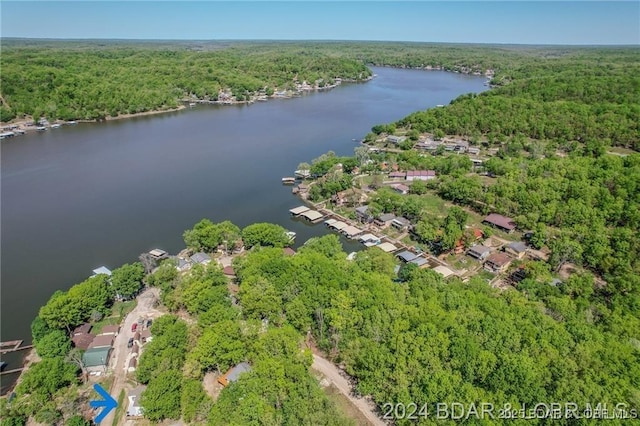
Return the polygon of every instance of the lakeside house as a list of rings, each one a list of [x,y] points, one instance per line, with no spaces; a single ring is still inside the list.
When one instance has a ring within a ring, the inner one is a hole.
[[[192,264],[188,260],[181,258],[177,258],[176,263],[176,268],[179,272],[183,272],[188,270],[191,269]]]
[[[368,211],[368,206],[367,205],[363,206],[362,206],[355,209],[355,213],[358,220],[364,223],[369,223],[373,221],[373,217]]]
[[[424,181],[431,180],[436,178],[436,172],[433,170],[417,170],[413,171],[407,171],[406,176],[406,181],[422,180]]]
[[[292,256],[296,254],[296,251],[293,249],[289,247],[284,247],[283,250],[284,255],[288,256]]]
[[[208,265],[212,260],[210,256],[203,252],[198,252],[191,256],[190,258],[193,263],[196,264]]]
[[[473,258],[480,261],[484,261],[491,253],[491,248],[481,245],[474,245],[467,251],[467,255],[468,255]]]
[[[395,144],[399,144],[407,140],[408,139],[404,136],[389,135],[386,139],[387,142]]]
[[[385,213],[380,215],[374,220],[374,224],[382,228],[385,228],[389,226],[393,221],[396,217],[394,214],[390,213]]]
[[[467,152],[471,155],[479,155],[480,153],[480,149],[475,147],[469,147],[467,150]]]
[[[82,350],[87,350],[93,341],[96,336],[90,333],[91,328],[91,324],[83,324],[83,325],[75,329],[71,338],[71,340],[75,348]]]
[[[403,217],[397,217],[392,220],[391,225],[395,228],[399,230],[404,230],[408,229],[411,225],[411,222],[407,219]]]
[[[511,262],[513,260],[505,253],[501,252],[497,252],[490,255],[484,264],[484,269],[491,272],[495,273],[499,273],[504,272]]]
[[[516,228],[516,222],[511,218],[496,213],[492,213],[485,217],[482,223],[486,223],[505,232],[509,233],[513,232]]]
[[[251,371],[250,365],[246,362],[242,362],[228,370],[224,375],[218,378],[218,382],[225,387],[229,385],[229,384],[238,380],[241,374]]]
[[[528,249],[527,245],[524,242],[519,241],[511,243],[505,247],[505,252],[509,254],[518,259],[522,259],[527,253]]]

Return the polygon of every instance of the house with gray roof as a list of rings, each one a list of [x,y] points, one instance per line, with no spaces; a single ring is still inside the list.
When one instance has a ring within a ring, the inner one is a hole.
[[[197,253],[196,253],[190,257],[191,261],[195,264],[201,264],[205,265],[209,264],[212,260],[210,256],[203,252],[199,252]]]
[[[228,371],[223,376],[218,379],[218,381],[221,385],[226,386],[233,382],[237,381],[242,373],[251,371],[251,368],[248,362],[242,362],[237,365],[233,367]]]
[[[467,251],[467,255],[468,255],[473,258],[478,260],[483,261],[491,254],[491,248],[481,245],[474,245]]]

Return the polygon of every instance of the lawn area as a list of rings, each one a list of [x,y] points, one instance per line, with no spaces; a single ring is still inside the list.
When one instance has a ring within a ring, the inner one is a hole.
[[[496,275],[484,269],[483,269],[476,275],[481,279],[485,280],[488,282],[494,279]]]
[[[119,325],[129,312],[130,312],[135,308],[137,301],[135,300],[115,302],[112,307],[111,314],[112,315],[106,316],[99,321],[93,323],[92,333],[97,335],[101,332],[103,327],[107,325]]]
[[[342,395],[334,385],[330,385],[330,386],[323,388],[329,400],[336,406],[338,411],[346,417],[352,420],[354,425],[361,426],[367,426],[370,424],[364,416],[359,410],[355,408],[351,402],[346,397]]]
[[[438,216],[444,217],[447,215],[448,211],[452,204],[448,203],[443,199],[434,193],[429,192],[419,196],[424,203],[425,209],[431,214]]]

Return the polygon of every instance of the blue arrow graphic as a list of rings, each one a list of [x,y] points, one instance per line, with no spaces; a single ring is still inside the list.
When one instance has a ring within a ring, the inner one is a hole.
[[[101,395],[105,399],[101,400],[94,400],[90,401],[90,406],[94,408],[104,407],[99,414],[94,420],[96,424],[100,423],[108,414],[112,409],[116,408],[118,404],[116,400],[103,388],[98,384],[94,384],[94,388],[97,393]]]

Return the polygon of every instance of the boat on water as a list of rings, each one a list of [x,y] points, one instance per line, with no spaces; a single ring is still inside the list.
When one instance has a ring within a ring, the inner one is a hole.
[[[52,124],[51,127],[52,129],[56,129],[61,127],[61,124],[57,123],[56,124]]]
[[[286,185],[291,185],[295,184],[296,179],[294,178],[296,177],[283,177],[282,179],[282,183]]]
[[[294,241],[296,237],[296,233],[292,231],[289,231],[285,232],[285,234],[289,239],[290,242],[292,242]]]
[[[36,129],[38,131],[46,131],[47,129],[47,127],[43,126],[37,126]]]
[[[66,124],[70,125],[74,125],[77,124],[77,121],[68,121]]]
[[[192,103],[194,102],[190,103],[189,102],[189,107],[192,108],[196,106],[196,103]]]

